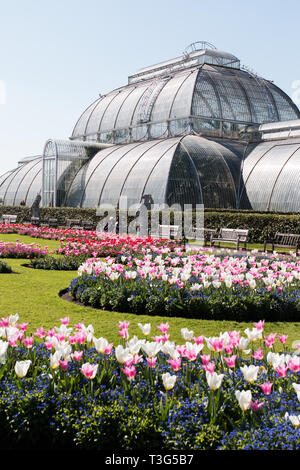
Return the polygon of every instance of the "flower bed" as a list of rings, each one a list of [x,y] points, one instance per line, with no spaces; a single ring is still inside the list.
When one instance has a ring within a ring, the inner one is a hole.
[[[216,337],[207,337],[186,328],[181,329],[182,340],[180,344],[173,342],[168,332],[168,322],[154,327],[150,324],[139,324],[140,336],[130,336],[129,322],[119,321],[120,344],[114,346],[104,337],[95,337],[92,325],[77,324],[72,327],[68,318],[62,318],[60,325],[46,331],[41,327],[29,336],[26,332],[28,325],[18,323],[18,315],[2,318],[0,325],[0,414],[1,418],[0,443],[7,448],[61,448],[133,450],[140,449],[191,449],[300,449],[300,393],[299,374],[300,370],[299,341],[294,343],[292,351],[286,348],[287,336],[274,334],[264,335],[264,321],[259,321],[242,333],[238,331],[227,331]],[[280,352],[274,353],[275,341],[280,345]]]
[[[7,243],[0,241],[0,258],[33,258],[46,256],[48,249],[47,247],[42,248],[39,244],[32,243],[28,244],[16,242],[16,243],[9,242]]]
[[[74,229],[54,228],[44,226],[40,227],[29,224],[0,224],[0,233],[6,233],[4,234],[15,233],[21,235],[29,236],[35,238],[50,239],[59,240],[67,238],[96,239],[98,236],[96,231],[90,231]]]
[[[178,251],[176,250],[182,251],[183,248],[181,240],[171,240],[148,237],[139,237],[127,235],[119,235],[103,232],[105,233],[98,233],[97,239],[88,239],[82,240],[75,238],[69,238],[61,241],[61,247],[56,251],[60,254],[63,254],[67,256],[76,255],[74,256],[85,254],[87,258],[92,257],[103,257],[120,255],[124,254],[143,255],[149,252],[160,254],[166,254]]]
[[[222,257],[211,254],[200,253],[188,256],[164,254],[166,255],[148,254],[142,258],[130,256],[109,257],[104,260],[92,258],[81,265],[78,271],[79,276],[73,280],[69,286],[69,292],[73,299],[96,308],[154,315],[190,317],[194,318],[245,321],[253,321],[262,317],[274,321],[299,321],[299,295],[300,261],[294,257],[279,257],[275,255],[269,258],[250,256],[232,257],[226,256]]]
[[[70,271],[68,270],[76,271],[80,266],[86,257],[78,255],[79,256],[64,256],[60,257],[50,256],[46,256],[43,258],[34,258],[30,260],[28,266],[35,269],[54,270],[61,270]]]

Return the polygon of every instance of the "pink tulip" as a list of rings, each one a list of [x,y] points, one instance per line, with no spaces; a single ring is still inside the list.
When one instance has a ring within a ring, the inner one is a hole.
[[[125,319],[122,323],[122,321],[119,321],[119,325],[118,328],[122,330],[123,329],[128,329],[128,328],[130,324],[130,322],[127,322]]]
[[[86,339],[86,334],[82,332],[77,332],[76,335],[76,340],[78,344],[84,344],[84,343]]]
[[[143,360],[143,356],[141,355],[135,354],[133,357],[133,364],[137,365],[139,363]],[[126,363],[125,364],[126,366]]]
[[[215,363],[212,362],[208,363],[209,364],[203,366],[205,371],[207,372],[214,373],[215,367]]]
[[[22,339],[22,341],[26,348],[28,349],[32,348],[33,344],[33,337],[26,337]]]
[[[210,355],[201,355],[200,357],[203,365],[206,366],[210,361]]]
[[[285,344],[288,338],[288,335],[282,335],[278,337],[279,341],[283,344]]]
[[[124,339],[128,339],[129,335],[128,334],[128,329],[126,328],[124,328],[119,331],[120,336]]]
[[[225,346],[224,349],[226,353],[227,354],[231,355],[233,350],[233,345],[229,344]]]
[[[8,317],[4,318],[2,316],[2,320],[0,322],[0,327],[8,327],[9,325],[9,319]]]
[[[126,367],[123,369],[122,370],[127,377],[129,381],[132,381],[134,379],[136,372],[136,370],[134,366],[129,366],[131,367]]]
[[[259,322],[255,323],[254,324],[254,325],[257,330],[262,330],[264,327],[265,320],[260,320]]]
[[[62,370],[65,371],[68,369],[68,361],[66,360],[60,360],[59,363]]]
[[[150,357],[152,358],[147,357],[147,364],[149,368],[154,368],[156,365],[157,357]]]
[[[46,333],[43,327],[39,328],[38,328],[34,334],[38,337],[42,339],[43,338],[46,336]]]
[[[53,342],[49,341],[45,341],[47,342],[44,342],[44,347],[45,345],[46,349],[51,350],[53,347]]]
[[[288,367],[278,366],[276,369],[276,371],[280,377],[285,377],[287,375]]]
[[[83,355],[83,351],[74,351],[73,356],[72,354],[73,358],[77,361],[80,361],[81,360]]]
[[[236,355],[235,355],[228,357],[224,357],[225,362],[227,363],[228,367],[233,368],[235,367]]]
[[[184,355],[186,350],[186,346],[184,345],[178,345],[176,348],[177,352],[182,356]]]
[[[127,368],[132,366],[134,362],[133,355],[132,358],[124,362],[124,364]]]
[[[53,336],[60,342],[64,341],[65,337],[65,335],[60,333],[61,334],[57,333]]]
[[[158,343],[163,342],[163,338],[165,338],[161,335],[159,336],[152,337],[152,340]]]
[[[14,337],[11,337],[8,341],[11,347],[15,347],[17,345],[18,339],[15,335]]]
[[[276,336],[277,334],[275,333],[273,334],[271,334],[267,337],[265,337],[265,342],[266,346],[270,348],[273,347],[273,346],[275,342]]]
[[[294,372],[299,372],[300,370],[300,358],[298,357],[296,358],[294,358],[289,361],[288,364],[289,369]]]
[[[250,406],[253,411],[258,411],[258,409],[260,409],[264,404],[264,402],[258,403],[258,400],[254,401],[256,402],[251,401]]]
[[[219,352],[223,350],[223,339],[213,339],[215,340],[210,340],[210,344],[215,352]]]
[[[187,349],[184,355],[189,361],[194,361],[197,357],[197,353],[195,349]]]
[[[104,350],[104,352],[107,356],[108,355],[110,354],[113,347],[113,343],[109,344]]]
[[[70,318],[68,317],[63,317],[65,318],[61,318],[60,321],[63,325],[67,325],[69,324]]]
[[[23,323],[17,326],[23,331],[25,331],[27,329],[28,323],[27,321],[27,323]]]
[[[75,344],[77,342],[77,338],[76,335],[71,335],[73,336],[69,336],[68,339],[68,340],[70,344]]]
[[[181,366],[181,358],[177,358],[168,360],[167,361],[171,366],[174,371],[179,371]]]
[[[200,335],[202,336],[195,337],[193,338],[195,342],[197,345],[202,344],[203,344],[204,340],[204,336]]]
[[[157,325],[157,329],[158,329],[163,333],[167,333],[167,332],[169,328],[169,324],[167,323],[163,324],[165,323],[161,323],[158,327]]]
[[[84,376],[89,379],[93,379],[97,373],[98,365],[93,364],[85,363],[80,369]]]
[[[253,354],[252,357],[255,359],[259,360],[263,359],[264,355],[263,354],[261,348],[257,349]]]
[[[269,382],[259,385],[262,389],[265,395],[269,395],[271,393],[271,389],[273,384],[270,382]]]

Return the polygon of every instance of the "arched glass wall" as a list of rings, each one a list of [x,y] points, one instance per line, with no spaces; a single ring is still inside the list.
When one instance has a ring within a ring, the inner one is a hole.
[[[96,207],[107,203],[116,208],[121,198],[126,198],[128,207],[141,203],[143,196],[147,195],[151,200],[153,204],[180,204],[178,205],[204,203],[206,207],[236,207],[238,175],[236,173],[238,164],[241,160],[242,149],[230,149],[210,140],[195,136],[180,137],[136,143],[120,146],[115,146],[98,152],[91,161],[87,162],[80,168],[72,182],[66,198],[66,205],[71,206]]]
[[[67,141],[61,140],[50,140],[46,142],[43,155],[43,171],[42,194],[42,205],[47,206],[59,206],[64,205],[65,197],[71,182],[78,171],[85,161],[93,157],[96,152],[101,148],[101,145],[92,143]]]
[[[24,201],[27,206],[31,205],[37,195],[41,193],[42,169],[42,158],[38,157],[21,164],[6,177],[0,179],[0,196],[3,200],[3,205],[19,205],[21,201]]]
[[[243,185],[241,191],[241,198],[240,202],[241,208],[246,208],[250,207],[255,210],[264,211],[273,211],[296,212],[300,212],[300,196],[299,192],[300,176],[300,139],[296,139],[268,141],[259,144],[246,157],[243,165],[242,174],[242,179]]]

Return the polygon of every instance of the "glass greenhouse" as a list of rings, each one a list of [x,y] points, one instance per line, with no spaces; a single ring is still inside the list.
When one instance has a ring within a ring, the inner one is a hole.
[[[40,192],[43,206],[96,207],[107,204],[118,207],[120,198],[127,198],[128,206],[139,205],[146,200],[156,207],[164,205],[204,204],[205,208],[233,208],[300,212],[300,196],[297,190],[300,178],[300,111],[291,99],[272,82],[262,78],[242,67],[238,58],[231,54],[218,50],[210,44],[201,42],[190,45],[182,56],[140,70],[129,76],[126,85],[98,98],[80,116],[69,139],[47,141],[42,155],[22,160],[16,168],[0,177],[0,197],[6,205],[18,205],[22,200],[29,206]]]

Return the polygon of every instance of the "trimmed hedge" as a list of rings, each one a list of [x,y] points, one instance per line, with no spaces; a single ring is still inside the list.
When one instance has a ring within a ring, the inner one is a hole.
[[[12,273],[12,268],[8,265],[7,264],[7,263],[1,260],[0,261],[0,273]]]
[[[243,211],[224,209],[205,209],[204,214],[204,224],[205,228],[219,228],[223,227],[232,228],[241,228],[249,230],[249,243],[263,243],[265,239],[274,236],[276,232],[293,233],[300,234],[300,218],[298,213],[283,213]],[[90,220],[97,226],[102,217],[96,215],[96,209],[84,208],[52,207],[40,207],[41,218],[45,220],[49,218],[57,218],[60,224],[64,225],[67,219],[75,219]],[[18,215],[18,223],[30,222],[30,208],[19,206],[0,206],[0,218],[2,214],[14,214]],[[132,221],[134,217],[128,215],[128,222]],[[170,224],[174,220],[171,213]],[[195,220],[195,213],[192,218]]]

